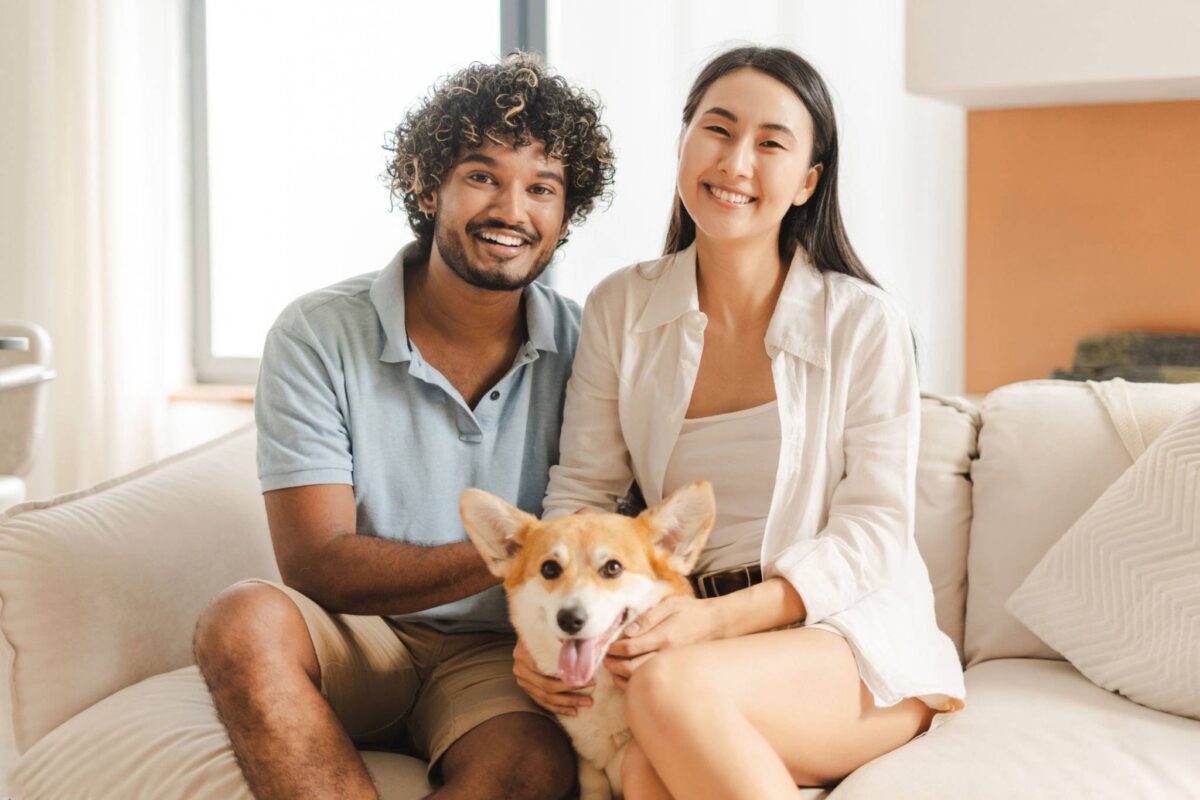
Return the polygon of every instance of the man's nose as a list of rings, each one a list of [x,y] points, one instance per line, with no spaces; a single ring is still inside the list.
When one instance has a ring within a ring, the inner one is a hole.
[[[575,606],[569,606],[559,610],[557,616],[557,622],[561,630],[568,634],[572,635],[580,631],[588,619],[582,608]]]
[[[511,184],[496,193],[490,210],[495,217],[506,224],[515,225],[522,225],[527,219],[525,204],[526,200],[524,190],[515,184]]]

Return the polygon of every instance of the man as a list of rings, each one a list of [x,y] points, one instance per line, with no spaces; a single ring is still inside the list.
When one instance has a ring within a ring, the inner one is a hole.
[[[461,490],[474,486],[497,493],[530,513],[540,514],[549,468],[556,461],[563,397],[578,335],[579,308],[535,281],[564,239],[570,222],[580,223],[612,183],[612,156],[596,102],[528,56],[517,54],[498,65],[476,64],[448,78],[397,127],[389,173],[417,239],[386,268],[302,297],[285,309],[266,338],[256,400],[260,475],[274,548],[284,585],[251,580],[225,590],[202,615],[196,632],[196,656],[247,781],[257,798],[377,797],[356,746],[405,747],[429,759],[435,797],[559,798],[574,785],[575,763],[569,743],[554,722],[519,689],[512,674],[513,639],[502,592],[462,530],[457,508]]]

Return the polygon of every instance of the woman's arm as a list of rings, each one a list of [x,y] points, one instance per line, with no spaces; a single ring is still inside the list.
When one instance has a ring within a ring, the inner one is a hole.
[[[879,305],[872,306],[858,323],[862,338],[846,354],[850,371],[843,443],[846,471],[834,490],[826,526],[813,538],[793,543],[764,565],[766,576],[782,575],[804,600],[807,622],[817,622],[849,607],[894,578],[906,558],[912,540],[915,511],[915,479],[919,444],[920,404],[917,375],[909,328],[902,312]]]
[[[564,516],[584,507],[615,512],[617,499],[627,494],[633,479],[630,457],[621,429],[618,412],[621,323],[620,292],[622,287],[611,279],[596,288],[588,298],[583,315],[580,339],[567,389],[560,443],[559,463],[551,468],[543,516],[547,519]]]

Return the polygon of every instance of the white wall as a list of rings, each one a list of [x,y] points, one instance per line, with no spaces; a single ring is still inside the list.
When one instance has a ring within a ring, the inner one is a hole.
[[[612,129],[618,162],[614,204],[573,234],[556,275],[557,286],[578,299],[611,270],[660,254],[671,201],[682,103],[693,77],[710,56],[745,41],[796,48],[821,71],[835,95],[841,136],[843,212],[852,241],[866,265],[907,310],[919,343],[924,389],[960,394],[964,379],[965,115],[959,107],[907,94],[903,83],[905,36],[903,0],[802,0],[747,0],[734,4],[719,0],[643,2],[636,0],[551,0],[551,61],[567,78],[597,91],[605,102],[605,120]]]
[[[1111,102],[1200,97],[1200,3],[1195,0],[928,0],[908,0],[907,84],[910,91],[948,100],[973,108]]]

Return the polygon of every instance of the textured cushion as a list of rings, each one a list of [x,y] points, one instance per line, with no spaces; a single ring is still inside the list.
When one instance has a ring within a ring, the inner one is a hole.
[[[937,719],[941,724],[916,740],[862,767],[846,779],[831,795],[831,800],[962,800],[1008,800],[1015,797],[1084,800],[1095,798],[1195,798],[1200,784],[1200,722],[1148,709],[1099,688],[1065,662],[1030,659],[995,660],[969,669],[965,675],[968,699],[964,710]]]
[[[1134,462],[1096,390],[1084,383],[1064,381],[1034,381],[1002,387],[987,396],[981,406],[983,423],[979,436],[979,458],[972,464],[973,516],[968,563],[968,590],[964,650],[969,664],[1008,657],[1061,658],[1060,654],[1033,634],[1004,607],[1004,603],[1051,547],[1119,476]],[[1200,385],[1130,385],[1133,408],[1154,408],[1156,419],[1176,420],[1190,404],[1200,401]]]
[[[939,626],[953,641],[961,659],[963,654],[963,633],[967,589],[966,567],[969,536],[972,519],[970,469],[971,459],[975,456],[980,417],[978,409],[963,399],[926,395],[922,401],[921,439],[917,470],[916,542],[928,569],[935,597],[936,618]]]
[[[1007,603],[1011,612],[1096,684],[1153,708],[1200,719],[1200,404],[1164,432],[1123,476],[1117,480],[1050,550]]]
[[[19,506],[0,516],[0,690],[0,711],[9,705],[16,752],[22,752],[51,730],[98,701],[149,676],[191,664],[194,621],[214,595],[229,584],[248,577],[278,578],[255,472],[253,428],[246,428],[196,449],[83,492]]]
[[[193,665],[145,680],[98,703],[45,736],[23,756],[12,776],[14,796],[47,800],[71,800],[82,797],[109,798],[155,798],[159,800],[251,800],[251,795],[234,758],[225,729],[217,717],[201,676]],[[429,793],[424,761],[391,753],[367,752],[362,755],[385,800],[414,800]]]

